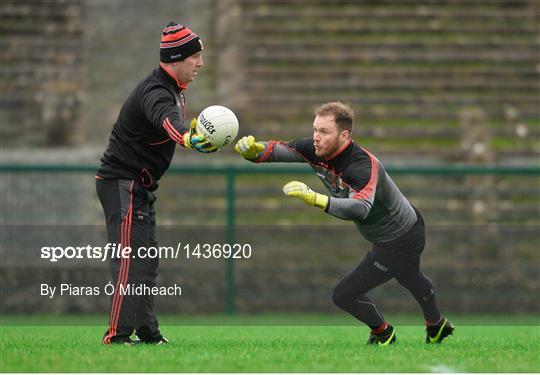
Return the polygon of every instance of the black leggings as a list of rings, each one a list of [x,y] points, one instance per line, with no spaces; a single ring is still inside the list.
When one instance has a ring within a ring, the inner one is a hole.
[[[388,242],[374,243],[372,249],[358,266],[341,280],[335,287],[332,298],[334,303],[339,307],[372,328],[377,327],[384,323],[384,319],[374,304],[365,294],[374,288],[394,278],[403,286],[409,290],[422,309],[425,320],[432,322],[438,321],[441,316],[436,304],[434,287],[430,279],[420,271],[420,257],[425,245],[425,227],[421,215],[417,212],[418,219],[414,226],[406,233],[397,239]]]

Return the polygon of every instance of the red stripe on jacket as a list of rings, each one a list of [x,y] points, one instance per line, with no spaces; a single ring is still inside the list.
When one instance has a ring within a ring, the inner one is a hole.
[[[172,140],[181,145],[184,146],[184,142],[183,137],[173,126],[168,117],[167,116],[163,122],[163,126],[164,128],[167,132]]]
[[[255,160],[256,163],[265,162],[270,156],[276,144],[280,142],[276,141],[269,141],[267,145],[267,147],[263,155],[256,159]]]
[[[362,149],[367,153],[370,158],[371,162],[371,172],[370,179],[364,188],[356,193],[353,197],[353,199],[365,199],[369,198],[376,188],[378,171],[378,163],[376,158],[370,153],[366,149]]]

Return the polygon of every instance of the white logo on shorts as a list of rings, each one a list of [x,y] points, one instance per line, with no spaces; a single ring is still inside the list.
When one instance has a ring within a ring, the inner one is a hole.
[[[388,268],[384,266],[377,262],[374,262],[374,266],[378,268],[384,272],[387,272],[388,270]]]

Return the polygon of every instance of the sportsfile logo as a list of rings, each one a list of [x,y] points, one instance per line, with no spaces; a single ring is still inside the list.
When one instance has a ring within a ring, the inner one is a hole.
[[[174,259],[178,258],[180,247],[176,248],[164,246],[154,247],[141,247],[133,249],[131,247],[125,246],[119,243],[107,243],[104,247],[98,246],[93,246],[89,244],[85,246],[69,246],[65,247],[59,246],[45,246],[41,248],[40,258],[53,262],[57,262],[61,260],[86,259],[96,259],[102,261],[115,258],[119,259],[132,258],[146,258],[153,259],[157,258]]]
[[[214,134],[216,130],[215,129],[211,122],[204,117],[204,114],[201,114],[200,117],[200,121],[203,126],[210,135]]]
[[[50,262],[57,262],[62,260],[93,259],[104,262],[108,259],[124,259],[129,258],[146,259],[216,259],[227,258],[240,259],[246,259],[252,257],[252,248],[250,244],[206,243],[198,243],[194,244],[186,243],[177,243],[176,247],[170,246],[145,247],[133,248],[124,246],[120,243],[107,243],[104,247],[88,245],[84,246],[69,246],[65,247],[57,246],[45,246],[41,248],[40,258]]]

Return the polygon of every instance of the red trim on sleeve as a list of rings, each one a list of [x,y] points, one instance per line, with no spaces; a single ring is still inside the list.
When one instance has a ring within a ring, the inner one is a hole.
[[[166,138],[168,139],[164,139],[164,140],[151,143],[148,144],[152,146],[156,145],[159,145],[170,141],[172,139],[170,138]]]
[[[372,194],[376,187],[377,182],[378,168],[378,163],[375,157],[370,153],[366,149],[362,149],[367,153],[370,158],[371,162],[371,173],[369,181],[364,188],[356,193],[353,197],[353,199],[367,199]]]
[[[255,162],[258,163],[265,162],[270,156],[272,152],[274,147],[278,142],[276,141],[270,141],[269,140],[268,145],[263,155],[257,159],[255,159]]]
[[[165,129],[172,140],[181,145],[184,146],[184,142],[182,134],[179,133],[173,126],[168,117],[167,116],[163,122],[163,128]]]

